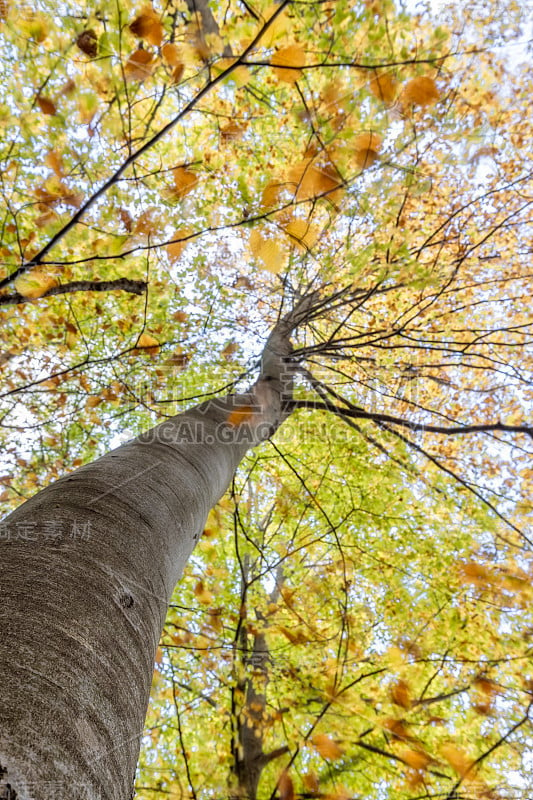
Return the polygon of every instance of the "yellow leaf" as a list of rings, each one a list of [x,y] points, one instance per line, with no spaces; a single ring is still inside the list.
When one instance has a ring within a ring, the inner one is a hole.
[[[302,776],[302,780],[305,787],[310,793],[314,794],[318,793],[319,789],[319,781],[317,775],[313,772],[309,772],[311,773],[306,773]]]
[[[312,743],[319,754],[323,757],[330,760],[335,760],[341,758],[343,754],[343,751],[335,741],[325,734],[317,734],[312,737]]]
[[[45,17],[19,4],[19,13],[17,17],[17,31],[40,43],[45,40],[48,34],[47,23]]]
[[[234,81],[238,88],[242,88],[250,82],[252,75],[249,69],[245,65],[240,65],[230,74],[229,78]]]
[[[48,291],[58,285],[56,278],[47,274],[43,271],[39,269],[35,269],[16,278],[14,282],[14,286],[17,292],[23,296],[30,299],[35,299],[40,297]]]
[[[262,35],[260,40],[262,46],[267,47],[272,46],[276,39],[280,38],[289,28],[291,24],[291,20],[287,16],[285,10],[278,14],[276,18]],[[272,18],[272,16],[279,10],[279,4],[276,3],[268,8],[263,14],[263,19],[266,21]]]
[[[306,62],[306,57],[303,49],[300,45],[295,44],[276,50],[271,59],[271,63],[274,67],[274,73],[279,80],[292,84],[296,82],[302,75],[301,68],[305,66]]]
[[[230,73],[228,75],[225,80],[232,81],[240,88],[246,85],[250,81],[252,76],[248,68],[244,65],[239,65]],[[218,75],[230,68],[236,61],[236,58],[221,58],[212,64],[213,72]]]
[[[318,238],[318,230],[302,219],[295,219],[288,223],[284,231],[289,235],[291,239],[302,252],[305,252],[311,249],[315,244]]]
[[[384,73],[380,75],[376,75],[369,83],[369,90],[377,99],[387,104],[391,104],[397,95],[398,85],[395,79],[388,73]]]
[[[152,63],[153,59],[152,54],[140,48],[131,54],[125,66],[125,74],[128,81],[142,81],[151,75],[153,67]]]
[[[259,231],[254,229],[251,233],[249,242],[252,253],[261,263],[263,268],[275,274],[279,273],[284,267],[284,255],[279,245],[275,240],[264,238]]]
[[[189,35],[196,57],[205,63],[208,61],[212,53],[210,37],[209,38],[209,42],[201,28],[194,25],[194,22],[189,28]]]
[[[392,669],[398,670],[405,666],[405,662],[406,663],[404,654],[400,648],[394,645],[389,648],[386,652],[386,659],[391,665]]]
[[[405,84],[402,91],[401,99],[404,104],[426,106],[433,104],[439,99],[439,92],[434,79],[426,76],[421,76],[412,79]]]
[[[139,338],[136,344],[135,349],[141,349],[145,350],[150,354],[154,354],[158,352],[160,345],[157,339],[151,335],[146,333],[142,333]]]
[[[89,124],[92,120],[97,110],[98,100],[97,96],[91,92],[85,92],[77,96],[77,103],[79,110],[81,120],[83,124]]]
[[[442,745],[440,752],[445,759],[456,772],[463,778],[469,776],[473,778],[474,776],[474,761],[467,757],[465,753],[462,750],[452,743],[449,743]]]
[[[163,36],[163,27],[158,16],[151,6],[148,5],[143,8],[142,12],[129,26],[132,33],[138,37],[145,40],[155,46],[160,46]]]

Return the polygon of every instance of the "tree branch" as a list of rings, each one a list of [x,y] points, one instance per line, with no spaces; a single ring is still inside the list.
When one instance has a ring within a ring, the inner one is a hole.
[[[133,280],[125,278],[103,281],[96,281],[84,280],[74,281],[56,286],[46,291],[38,298],[33,298],[27,297],[17,292],[11,294],[0,296],[0,305],[20,304],[55,295],[85,291],[101,292],[118,290],[138,295],[143,294],[147,288],[147,281]]]
[[[355,419],[364,419],[397,425],[415,431],[421,431],[451,435],[495,431],[519,433],[524,433],[533,438],[533,426],[527,425],[509,425],[501,422],[446,426],[412,422],[392,415],[366,411],[355,407],[342,408],[331,403],[302,400],[294,400],[287,403],[287,411],[293,411],[297,409],[317,410],[324,410],[329,411],[339,416]]]

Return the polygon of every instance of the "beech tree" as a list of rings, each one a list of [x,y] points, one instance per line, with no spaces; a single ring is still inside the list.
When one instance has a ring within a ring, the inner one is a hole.
[[[2,377],[0,565],[0,790],[5,798],[272,798],[452,798],[500,800],[531,797],[532,628],[530,257],[531,253],[530,72],[526,66],[528,8],[510,1],[433,9],[385,0],[173,1],[158,3],[40,0],[21,8],[7,1],[0,3],[3,97],[0,107]]]

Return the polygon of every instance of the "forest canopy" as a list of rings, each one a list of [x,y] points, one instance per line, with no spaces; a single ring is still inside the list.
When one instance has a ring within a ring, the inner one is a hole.
[[[273,437],[248,453],[224,499],[213,509],[171,605],[158,652],[137,778],[137,798],[266,798],[527,800],[532,792],[533,623],[531,250],[532,161],[531,4],[512,1],[432,4],[371,0],[197,0],[52,2],[0,0],[1,81],[0,116],[0,375],[0,497],[3,515],[66,473],[185,408],[254,383],[265,341],[276,322],[303,297],[312,297],[307,315],[294,333],[290,365],[296,386],[289,417]]]

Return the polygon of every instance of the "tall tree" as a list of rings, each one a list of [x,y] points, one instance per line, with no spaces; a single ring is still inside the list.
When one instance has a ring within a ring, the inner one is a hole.
[[[0,106],[3,276],[1,280],[3,504],[14,513],[2,522],[2,687],[1,777],[22,797],[77,796],[125,798],[131,791],[157,642],[164,622],[137,779],[138,797],[318,797],[528,797],[527,756],[530,704],[531,453],[529,313],[531,168],[527,160],[531,75],[523,66],[525,8],[502,4],[414,11],[390,2],[209,2],[51,4],[44,0],[22,10],[0,2],[4,99]],[[163,621],[174,582],[186,570]],[[93,460],[132,435],[134,440]],[[231,483],[230,493],[204,518]]]

